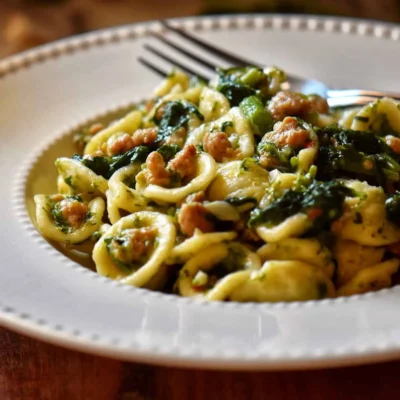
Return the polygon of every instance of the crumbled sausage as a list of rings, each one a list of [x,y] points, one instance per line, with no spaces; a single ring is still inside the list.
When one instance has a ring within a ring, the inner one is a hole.
[[[134,147],[151,144],[157,139],[158,131],[156,127],[150,127],[152,128],[139,129],[134,132],[132,136],[133,146]]]
[[[155,151],[148,155],[146,162],[147,169],[146,174],[146,178],[147,184],[152,184],[165,187],[169,186],[170,182],[170,175],[165,166],[165,162],[161,154]]]
[[[132,137],[128,134],[124,133],[124,134],[114,139],[108,146],[108,154],[111,156],[122,154],[126,152],[134,147],[134,145]]]
[[[309,132],[302,127],[295,118],[291,117],[285,117],[282,122],[277,122],[274,126],[274,130],[268,133],[263,137],[262,141],[272,142],[280,147],[289,146],[293,148],[297,148],[304,147],[309,140]]]
[[[178,174],[182,179],[185,177],[189,177],[193,176],[196,172],[197,165],[196,162],[197,152],[196,148],[192,143],[186,146],[179,152],[176,155],[168,164],[168,169],[172,171],[172,173]]]
[[[186,203],[198,202],[201,203],[205,201],[206,200],[206,196],[204,192],[205,191],[200,191],[189,195],[185,200]]]
[[[158,133],[157,128],[153,127],[151,128],[139,129],[134,132],[132,136],[126,133],[122,134],[123,135],[117,137],[108,145],[107,150],[108,155],[112,156],[125,153],[135,147],[143,145],[148,145],[154,142],[157,138]]]
[[[156,228],[150,227],[144,227],[146,228],[134,229],[128,229],[124,230],[118,240],[112,240],[110,247],[113,257],[123,262],[132,262],[139,261],[144,256],[148,255],[152,250],[154,246],[154,240],[158,232]],[[121,239],[125,242],[121,245]]]
[[[385,139],[386,144],[395,152],[398,154],[400,154],[400,139],[391,135],[387,135]]]
[[[197,202],[195,202],[188,204],[184,204],[181,209],[178,216],[178,222],[182,233],[188,236],[192,236],[197,228],[204,233],[211,232],[214,230],[214,226],[212,222],[207,218],[208,213],[206,209],[202,204]]]
[[[59,204],[60,210],[63,218],[69,226],[74,227],[79,226],[83,221],[86,217],[88,210],[87,204],[81,202],[75,199],[67,198],[62,200]]]
[[[193,203],[195,202],[202,203],[206,200],[206,196],[204,192],[202,191],[198,191],[200,192],[193,193],[189,195],[184,199],[180,201],[177,203],[178,207],[180,207],[184,204]]]
[[[272,98],[268,108],[275,120],[280,121],[287,116],[303,116],[311,112],[324,113],[328,113],[328,105],[327,100],[319,96],[306,96],[300,93],[284,91],[280,91]]]
[[[159,106],[155,114],[155,119],[159,121],[161,120],[164,114],[166,106],[166,104],[162,104],[164,105]]]
[[[207,132],[204,137],[203,142],[203,146],[205,151],[211,155],[217,162],[221,162],[225,159],[229,158],[233,158],[235,156],[235,152],[232,147],[232,145],[228,138],[228,136],[225,132],[219,131],[214,131],[210,132]]]
[[[166,166],[162,155],[156,151],[150,153],[146,160],[147,169],[145,173],[147,184],[153,184],[165,187],[170,186],[171,180],[176,178],[180,181],[186,177],[190,177],[194,175],[197,167],[196,162],[197,151],[195,146],[193,144],[186,146],[179,152],[176,155]]]
[[[134,257],[138,259],[145,254],[147,254],[153,246],[153,242],[157,234],[157,229],[152,227],[146,227],[139,229],[130,229],[125,232],[125,236],[126,235],[129,241]]]
[[[243,241],[256,243],[261,241],[261,239],[254,229],[248,228],[246,223],[242,220],[239,220],[235,225],[235,229],[239,234],[239,238]]]

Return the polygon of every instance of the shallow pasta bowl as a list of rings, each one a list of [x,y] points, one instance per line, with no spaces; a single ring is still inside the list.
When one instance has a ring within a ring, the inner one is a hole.
[[[0,120],[2,143],[0,153],[3,187],[0,202],[2,213],[2,234],[0,257],[0,323],[9,328],[66,347],[127,360],[197,367],[247,369],[281,369],[332,366],[387,360],[400,356],[399,287],[365,295],[321,301],[269,304],[210,303],[137,289],[100,276],[84,266],[85,260],[67,258],[40,236],[32,222],[33,194],[52,192],[56,175],[54,158],[73,152],[70,138],[75,127],[99,116],[122,112],[124,107],[146,96],[157,82],[157,78],[138,64],[136,59],[151,30],[162,29],[158,23],[117,28],[57,42],[0,62]],[[398,75],[400,27],[362,21],[305,17],[259,16],[184,19],[175,21],[177,25],[195,31],[200,36],[255,61],[266,64],[274,64],[296,75],[316,78],[335,87],[355,87],[399,91]]]

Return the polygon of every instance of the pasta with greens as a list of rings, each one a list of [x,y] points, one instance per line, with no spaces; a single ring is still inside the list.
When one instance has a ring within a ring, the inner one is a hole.
[[[214,79],[208,83],[175,69],[155,90],[153,95],[110,124],[97,123],[76,134],[77,153],[72,157],[64,156],[55,161],[58,174],[56,194],[35,196],[37,226],[42,235],[70,249],[91,254],[98,273],[129,285],[210,300],[256,302],[305,301],[364,293],[390,287],[395,283],[399,267],[400,245],[400,104],[386,97],[362,107],[338,111],[330,110],[324,97],[280,90],[286,78],[284,72],[276,68],[249,67],[218,69]]]

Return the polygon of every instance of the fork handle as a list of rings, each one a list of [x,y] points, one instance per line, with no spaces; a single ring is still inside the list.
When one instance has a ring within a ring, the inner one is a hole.
[[[400,101],[400,93],[381,91],[366,90],[352,89],[345,89],[343,90],[327,90],[327,98],[333,98],[355,97],[357,96],[362,97],[366,97],[364,96],[375,98],[388,97],[393,98]]]

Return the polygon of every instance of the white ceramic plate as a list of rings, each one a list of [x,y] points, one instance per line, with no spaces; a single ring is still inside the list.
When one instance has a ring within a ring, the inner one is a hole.
[[[0,324],[15,330],[63,346],[126,360],[209,368],[266,369],[334,366],[392,359],[400,355],[400,287],[360,296],[315,302],[276,304],[205,303],[129,287],[99,276],[62,255],[40,236],[31,222],[33,194],[55,190],[55,170],[53,163],[56,157],[72,151],[70,127],[120,105],[135,101],[149,94],[159,79],[136,62],[151,29],[160,29],[155,23],[116,28],[58,42],[0,62],[0,177],[3,182],[0,199],[1,220],[0,247]],[[400,61],[399,41],[400,27],[363,21],[307,17],[247,16],[176,20],[177,25],[196,30],[196,34],[238,54],[265,64],[275,64],[292,73],[322,80],[338,87],[354,87],[400,91],[398,72]]]

